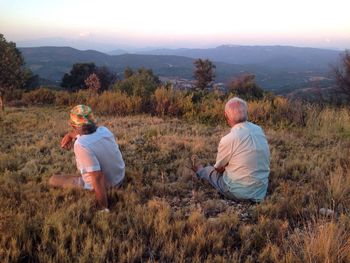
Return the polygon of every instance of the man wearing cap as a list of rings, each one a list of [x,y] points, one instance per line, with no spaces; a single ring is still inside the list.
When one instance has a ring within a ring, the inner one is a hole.
[[[107,188],[117,186],[121,184],[125,176],[125,165],[120,151],[113,134],[104,126],[97,127],[91,108],[85,105],[78,105],[70,111],[70,123],[73,130],[65,135],[61,142],[61,147],[68,150],[74,142],[74,150],[77,167],[82,176],[73,176],[53,175],[49,181],[50,185],[64,188],[73,187],[88,189],[95,191],[96,198],[99,206],[106,211],[108,211]]]

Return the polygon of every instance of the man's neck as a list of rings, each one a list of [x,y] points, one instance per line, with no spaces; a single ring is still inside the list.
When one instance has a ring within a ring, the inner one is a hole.
[[[244,123],[247,121],[244,121],[240,122],[232,122],[231,128],[232,128],[237,125],[240,124]]]

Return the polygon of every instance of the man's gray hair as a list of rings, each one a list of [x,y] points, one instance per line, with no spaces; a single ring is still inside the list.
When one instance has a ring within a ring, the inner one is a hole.
[[[225,108],[225,112],[229,120],[233,121],[236,123],[247,121],[247,117],[248,113],[247,114],[248,108],[247,103],[243,100],[237,97],[233,97],[235,98],[232,98],[226,103]]]

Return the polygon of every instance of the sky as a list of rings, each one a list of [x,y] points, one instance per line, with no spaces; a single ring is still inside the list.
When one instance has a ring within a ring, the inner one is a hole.
[[[101,48],[120,48],[167,47],[171,48],[186,47],[213,47],[224,44],[239,45],[284,45],[344,49],[350,49],[350,0],[209,0],[128,0],[124,1],[114,0],[0,0],[0,31],[7,40],[22,43],[36,43],[51,44],[55,41],[59,42],[67,39],[76,45],[82,42],[100,44]]]

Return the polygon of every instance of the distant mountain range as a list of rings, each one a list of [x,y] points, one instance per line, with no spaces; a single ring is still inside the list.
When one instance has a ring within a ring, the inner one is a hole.
[[[250,64],[259,65],[275,69],[286,70],[295,70],[299,71],[304,70],[309,70],[313,71],[318,70],[325,70],[329,69],[329,64],[334,63],[339,57],[340,51],[312,48],[305,48],[286,46],[241,46],[223,45],[215,48],[201,49],[161,49],[145,52],[142,54],[161,55],[173,55],[194,58],[206,58],[214,61],[218,61],[233,64]]]
[[[107,66],[121,77],[126,66],[134,68],[144,67],[152,69],[157,75],[170,78],[184,78],[191,79],[193,75],[193,63],[195,58],[207,58],[213,61],[216,66],[216,81],[225,83],[234,77],[244,74],[251,73],[256,75],[257,81],[263,88],[280,92],[285,92],[296,89],[308,87],[313,85],[324,86],[330,85],[329,75],[330,69],[330,64],[335,64],[341,52],[332,50],[278,46],[221,46],[213,49],[177,49],[173,50],[167,49],[148,51],[141,54],[133,54],[111,55],[93,50],[87,50],[83,51],[68,47],[44,47],[20,48],[28,67],[42,78],[52,81],[58,84],[65,73],[69,72],[74,63],[93,62],[99,66]],[[124,50],[117,50],[117,54]]]
[[[95,41],[90,38],[82,37],[71,38],[57,37],[48,37],[46,38],[42,38],[29,40],[17,41],[16,44],[18,48],[25,47],[31,47],[54,46],[60,46],[58,47],[67,46],[72,47],[81,50],[93,49],[98,51],[107,52],[111,50],[116,49],[116,45],[112,43],[106,43]],[[119,46],[118,49],[122,49]]]

